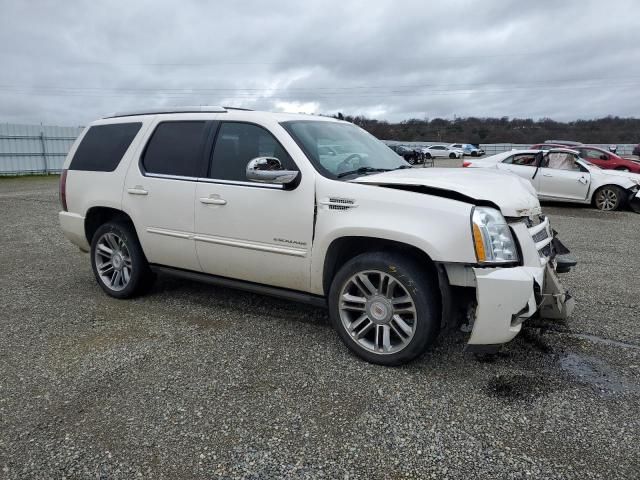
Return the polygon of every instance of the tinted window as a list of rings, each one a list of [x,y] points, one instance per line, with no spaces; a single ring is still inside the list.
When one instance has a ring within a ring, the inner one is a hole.
[[[118,123],[120,124],[99,125],[90,127],[81,142],[70,164],[69,169],[74,170],[99,171],[107,172],[115,170],[129,146],[140,129],[142,123]]]
[[[247,181],[246,168],[249,161],[257,157],[274,157],[279,159],[285,170],[298,170],[292,159],[270,132],[263,128],[252,124],[244,123],[233,123],[229,122],[221,124],[217,137],[211,162],[210,178],[225,180]]]
[[[158,174],[193,177],[202,176],[203,150],[206,139],[207,127],[207,122],[201,121],[176,121],[174,122],[163,122],[158,125],[147,145],[142,162],[146,172]]]

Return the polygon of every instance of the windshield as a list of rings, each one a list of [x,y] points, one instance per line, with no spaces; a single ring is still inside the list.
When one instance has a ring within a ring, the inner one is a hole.
[[[286,129],[305,153],[318,171],[325,176],[336,179],[341,178],[349,179],[359,175],[410,167],[408,163],[386,145],[362,129],[352,124],[323,121],[304,120],[283,122],[282,126]]]

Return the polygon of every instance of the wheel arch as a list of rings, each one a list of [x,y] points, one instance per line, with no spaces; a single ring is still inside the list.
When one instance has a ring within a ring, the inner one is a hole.
[[[84,224],[85,236],[89,245],[92,242],[93,236],[100,226],[110,221],[120,221],[126,223],[131,226],[137,237],[138,236],[133,222],[130,216],[124,211],[109,207],[99,206],[90,207],[86,214]]]
[[[438,278],[438,270],[436,264],[428,254],[423,250],[415,246],[399,241],[376,237],[360,236],[342,236],[333,240],[327,249],[324,260],[322,275],[322,286],[324,295],[328,295],[332,281],[335,275],[342,266],[351,259],[363,253],[379,251],[394,252],[409,256],[413,259],[426,267],[428,272],[437,280]]]

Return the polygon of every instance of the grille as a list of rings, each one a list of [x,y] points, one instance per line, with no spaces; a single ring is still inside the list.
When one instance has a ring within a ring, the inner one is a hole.
[[[528,227],[529,232],[533,240],[537,247],[538,253],[540,258],[546,261],[553,255],[553,248],[551,243],[553,238],[550,228],[549,222],[547,217],[541,215],[539,216],[529,217],[526,222]]]
[[[543,230],[533,235],[532,237],[535,243],[541,242],[549,237],[548,233],[546,229],[543,229]]]

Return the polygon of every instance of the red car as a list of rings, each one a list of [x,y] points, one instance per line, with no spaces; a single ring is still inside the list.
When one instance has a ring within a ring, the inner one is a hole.
[[[604,169],[612,169],[622,171],[627,171],[635,173],[640,173],[640,162],[623,158],[616,154],[599,147],[586,145],[578,145],[569,147],[560,145],[544,143],[533,145],[530,149],[538,149],[547,150],[550,148],[569,148],[579,152],[581,157],[590,162]]]

